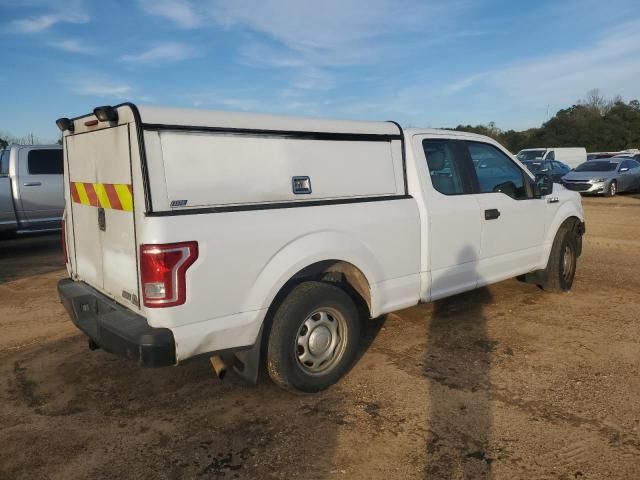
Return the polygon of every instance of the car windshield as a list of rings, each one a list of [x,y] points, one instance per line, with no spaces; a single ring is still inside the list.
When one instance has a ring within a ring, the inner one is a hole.
[[[530,172],[534,173],[534,174],[539,172],[543,170],[544,163],[542,162],[528,161],[530,162],[525,162],[525,166],[527,167]]]
[[[577,172],[597,172],[614,171],[618,165],[618,162],[602,161],[591,161],[582,164],[578,166],[575,170]]]
[[[545,150],[541,149],[539,150],[521,151],[517,154],[517,158],[521,161],[524,161],[533,160],[537,158],[541,158],[544,154]]]

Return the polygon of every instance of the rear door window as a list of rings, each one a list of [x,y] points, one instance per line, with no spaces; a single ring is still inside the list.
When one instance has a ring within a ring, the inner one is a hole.
[[[63,175],[63,157],[61,149],[38,149],[29,151],[27,161],[28,173],[32,175]]]
[[[478,180],[479,188],[479,193],[493,193],[498,192],[509,196],[517,200],[530,198],[528,185],[524,177],[523,171],[506,155],[493,145],[487,143],[467,141],[468,150],[473,163]]]
[[[459,195],[465,193],[465,187],[464,189],[462,167],[456,158],[456,145],[454,140],[444,139],[425,139],[422,143],[432,184],[435,190],[445,195]]]

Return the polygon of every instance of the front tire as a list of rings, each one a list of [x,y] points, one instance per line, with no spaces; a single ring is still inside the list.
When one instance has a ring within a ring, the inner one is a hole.
[[[545,291],[562,292],[570,290],[574,281],[577,263],[578,251],[578,240],[574,229],[566,227],[561,227],[558,231],[552,249],[547,266],[544,272],[544,282],[540,285]]]
[[[611,181],[611,182],[607,191],[607,196],[612,197],[614,197],[616,194],[618,190],[617,187],[617,183],[615,180]]]
[[[337,286],[321,282],[309,281],[297,285],[285,298],[276,310],[267,343],[266,356],[267,371],[274,382],[289,391],[311,393],[325,389],[337,382],[350,368],[357,354],[360,332],[360,320],[356,306],[351,298]]]

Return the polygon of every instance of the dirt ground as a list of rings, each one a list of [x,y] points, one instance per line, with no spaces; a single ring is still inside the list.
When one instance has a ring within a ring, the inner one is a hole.
[[[64,276],[57,235],[0,242],[0,479],[138,478],[182,478],[411,479],[415,478],[576,479],[640,479],[640,195],[585,199],[588,231],[573,291],[562,295],[546,294],[535,287],[512,280],[435,303],[412,308],[368,323],[361,358],[346,379],[325,393],[300,397],[281,391],[265,378],[255,387],[229,376],[222,382],[213,377],[206,359],[176,368],[144,370],[101,351],[89,352],[85,338],[77,332],[56,299],[55,282]]]

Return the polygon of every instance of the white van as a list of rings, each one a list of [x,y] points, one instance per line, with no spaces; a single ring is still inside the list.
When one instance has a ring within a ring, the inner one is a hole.
[[[537,181],[509,152],[490,138],[462,132],[402,128],[394,122],[359,122],[119,105],[96,108],[91,115],[56,122],[64,133],[66,214],[65,223],[68,278],[58,284],[59,295],[75,324],[90,338],[90,344],[149,366],[175,365],[198,355],[208,355],[219,372],[229,363],[242,377],[256,381],[259,362],[264,360],[271,378],[285,389],[316,392],[336,382],[355,360],[362,317],[372,317],[516,276],[550,290],[565,291],[572,285],[585,224],[580,196],[541,176]]]
[[[551,147],[546,147],[544,148],[532,148],[520,150],[516,155],[519,160],[524,162],[532,160],[553,160],[561,162],[572,168],[574,168],[587,161],[587,153],[585,147],[569,147],[565,148]]]

